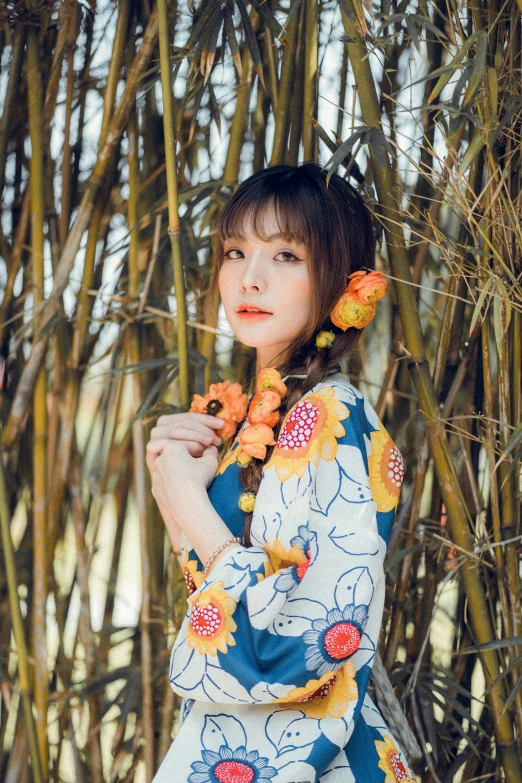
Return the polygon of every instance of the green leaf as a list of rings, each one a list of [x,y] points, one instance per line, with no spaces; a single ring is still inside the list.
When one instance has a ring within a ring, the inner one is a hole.
[[[358,128],[351,137],[341,144],[331,158],[328,160],[323,169],[328,169],[327,182],[331,176],[343,162],[346,157],[350,154],[356,142],[360,139],[362,143],[367,143],[368,134],[370,129],[366,126]]]
[[[485,643],[479,645],[475,645],[456,652],[455,655],[469,654],[477,652],[501,649],[505,647],[516,646],[522,645],[522,636],[508,638],[495,640]]]
[[[522,673],[518,678],[511,692],[506,700],[505,704],[504,711],[510,707],[514,700],[518,691],[522,685]]]
[[[509,454],[522,444],[522,423],[520,423],[510,437],[501,455],[494,466],[494,471],[501,463]],[[516,458],[514,461],[516,462]]]
[[[485,694],[488,694],[495,686],[498,682],[509,674],[509,672],[518,667],[522,662],[522,655],[518,656],[506,666],[500,674],[496,677],[494,681],[489,684],[485,690]]]
[[[272,10],[266,1],[267,0],[251,0],[253,6],[263,21],[270,30],[274,38],[279,41],[284,45],[289,45],[290,43],[282,27],[274,15]]]
[[[486,297],[490,294],[490,289],[492,288],[494,281],[494,277],[489,277],[486,282],[481,292],[476,304],[472,317],[469,330],[469,337],[473,333],[476,324],[483,307]]]
[[[503,336],[502,313],[502,300],[499,296],[495,296],[493,300],[493,323],[495,338],[499,359],[502,359],[503,347]]]

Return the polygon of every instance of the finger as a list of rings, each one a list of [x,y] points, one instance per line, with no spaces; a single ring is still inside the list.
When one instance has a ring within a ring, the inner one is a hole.
[[[178,414],[164,414],[158,417],[156,422],[156,426],[191,426],[195,421],[213,429],[218,430],[224,426],[224,422],[221,418],[207,414],[195,412],[187,412]]]
[[[197,420],[209,427],[213,429],[217,430],[221,429],[224,425],[224,420],[216,416],[194,412],[188,414],[193,417]]]
[[[223,439],[214,431],[201,424],[196,424],[195,428],[188,426],[175,426],[177,427],[167,426],[155,427],[151,430],[150,439],[155,440],[168,439],[194,441],[207,445],[211,444],[220,445]]]
[[[171,440],[193,442],[199,443],[205,446],[209,445],[213,443],[217,446],[221,444],[221,438],[212,431],[208,429],[196,430],[181,428],[176,428],[174,431],[167,428],[161,428],[157,433],[151,432],[151,440],[161,440],[166,439]]]
[[[158,440],[149,441],[146,448],[146,460],[150,458],[152,470],[155,467],[154,460],[163,453],[164,448],[172,444],[173,439],[171,438]],[[200,457],[207,446],[208,445],[193,441],[178,440],[177,442],[185,446],[190,455],[194,457]]]
[[[146,445],[146,453],[156,456],[162,452],[164,447],[169,443],[169,439],[158,439],[156,440],[150,440]]]

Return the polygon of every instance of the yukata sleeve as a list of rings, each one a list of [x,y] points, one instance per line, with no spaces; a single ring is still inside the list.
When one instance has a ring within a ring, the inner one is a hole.
[[[287,412],[270,460],[264,466],[251,526],[252,547],[237,547],[226,552],[189,598],[187,613],[172,650],[170,678],[173,689],[180,695],[206,702],[237,704],[261,704],[287,710],[300,710],[306,717],[336,719],[337,743],[342,748],[351,734],[356,709],[362,703],[379,634],[384,600],[384,560],[386,541],[400,489],[400,456],[377,417],[369,420],[365,401],[353,387],[318,385]],[[393,451],[398,469],[389,468]]]

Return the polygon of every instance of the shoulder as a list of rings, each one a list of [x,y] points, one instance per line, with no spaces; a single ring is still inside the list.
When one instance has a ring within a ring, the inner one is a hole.
[[[347,378],[339,373],[317,384],[300,398],[286,413],[281,424],[277,441],[270,458],[263,468],[263,472],[274,466],[279,479],[283,482],[295,474],[300,477],[304,475],[309,465],[317,467],[322,459],[329,461],[336,458],[339,441],[347,436],[348,431],[357,433],[359,447],[364,449],[363,431],[368,426],[363,426],[365,418],[363,410],[359,413],[357,408],[363,400],[362,396],[349,382]],[[352,416],[358,421],[352,423]]]
[[[302,478],[310,468],[315,470],[325,463],[333,463],[336,471],[351,478],[358,485],[364,484],[377,505],[377,509],[384,512],[391,511],[397,505],[404,472],[402,456],[368,400],[349,380],[346,375],[339,373],[318,383],[290,408],[283,420],[277,441],[269,461],[263,466],[263,472],[273,467],[280,481],[284,482],[295,475]]]

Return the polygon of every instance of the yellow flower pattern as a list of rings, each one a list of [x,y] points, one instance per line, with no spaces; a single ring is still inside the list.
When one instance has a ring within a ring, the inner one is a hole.
[[[183,566],[183,573],[189,594],[192,594],[202,583],[204,579],[202,570],[198,571],[198,560],[189,560],[189,554],[188,549],[184,549]]]
[[[276,445],[269,460],[263,467],[263,472],[273,466],[280,481],[284,482],[294,475],[302,478],[309,463],[317,466],[321,458],[328,461],[335,459],[337,452],[337,439],[346,433],[341,421],[350,416],[350,411],[342,401],[336,398],[334,387],[325,386],[302,397],[287,413],[283,421]]]
[[[373,499],[376,503],[378,512],[388,512],[397,506],[404,474],[404,466],[402,456],[384,427],[379,420],[379,429],[371,432],[372,453],[368,456],[369,470],[369,481]]]
[[[227,653],[228,645],[234,646],[236,642],[232,634],[237,629],[237,625],[232,617],[236,606],[236,600],[224,590],[224,585],[221,580],[217,580],[211,586],[197,595],[189,596],[189,600],[192,606],[187,632],[187,643],[190,648],[197,649],[201,655],[209,654],[215,656],[218,650],[223,653]]]
[[[398,750],[392,739],[388,735],[384,735],[383,740],[375,740],[375,747],[379,756],[379,761],[378,766],[386,775],[384,783],[416,783],[415,779],[410,776],[402,761]]]
[[[327,717],[340,718],[345,714],[350,702],[358,699],[358,690],[355,678],[355,671],[352,661],[348,660],[337,672],[327,672],[319,679],[310,679],[305,686],[293,689],[284,697],[272,701],[282,703],[288,708],[301,710],[310,718],[321,719]]]

